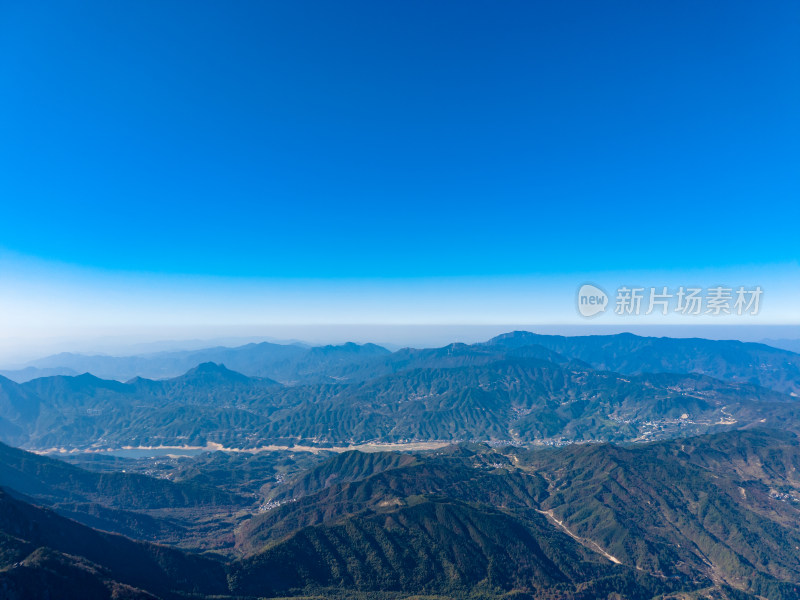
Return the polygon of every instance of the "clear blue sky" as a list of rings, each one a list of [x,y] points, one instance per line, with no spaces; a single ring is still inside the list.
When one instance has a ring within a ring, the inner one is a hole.
[[[372,278],[513,275],[604,269],[677,269],[796,261],[800,255],[800,5],[796,2],[295,2],[159,2],[4,2],[0,8],[0,248],[27,256],[110,270],[252,277]]]

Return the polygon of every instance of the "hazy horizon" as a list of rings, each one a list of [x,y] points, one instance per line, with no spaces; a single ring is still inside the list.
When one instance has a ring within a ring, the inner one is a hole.
[[[85,339],[63,339],[41,340],[21,354],[18,349],[12,348],[6,352],[0,352],[0,369],[8,370],[22,368],[39,359],[63,353],[122,357],[202,349],[219,346],[226,347],[237,347],[252,343],[299,344],[308,346],[339,345],[350,342],[361,344],[372,343],[394,351],[405,347],[418,348],[440,347],[453,343],[479,343],[501,334],[516,331],[526,331],[546,335],[578,336],[629,333],[645,337],[703,338],[714,340],[735,340],[770,344],[795,351],[800,350],[800,325],[649,325],[631,326],[604,324],[503,324],[481,325],[384,325],[378,324],[259,326],[241,328],[227,335],[208,327],[199,329],[207,332],[207,336],[171,338],[145,335],[107,336]]]
[[[230,277],[113,271],[37,259],[0,251],[0,360],[4,364],[21,364],[33,358],[64,351],[117,353],[132,345],[178,340],[240,338],[270,338],[316,343],[369,342],[403,346],[478,340],[483,331],[499,333],[506,327],[545,328],[549,333],[590,332],[599,327],[615,332],[645,330],[670,332],[689,331],[680,336],[746,336],[747,341],[799,337],[800,315],[796,309],[796,298],[800,297],[800,266],[796,263],[736,267],[659,270],[575,271],[470,277],[362,278],[313,279],[301,278]],[[646,299],[638,314],[616,314],[613,295],[619,287],[638,285],[647,292],[667,287],[672,294],[686,285],[706,289],[725,284],[734,296],[738,286],[764,290],[756,314],[736,314],[730,301],[728,314],[681,314],[671,309],[665,316],[659,309],[648,315]],[[579,313],[576,298],[579,286],[589,282],[600,286],[610,295],[608,310],[588,319]],[[767,335],[752,333],[763,326],[774,332]],[[438,328],[453,336],[431,335]],[[728,330],[745,333],[717,333]]]
[[[0,360],[7,362],[51,351],[121,349],[123,345],[180,339],[260,336],[252,330],[288,326],[285,338],[343,342],[353,335],[295,335],[290,328],[357,326],[491,326],[510,323],[574,327],[800,325],[800,266],[796,238],[800,191],[796,169],[800,129],[794,10],[782,2],[755,10],[745,3],[726,3],[723,27],[719,7],[689,3],[610,10],[587,2],[578,6],[515,4],[493,11],[478,3],[392,6],[358,2],[342,10],[320,3],[310,12],[299,5],[195,3],[190,13],[177,4],[94,4],[85,10],[66,4],[5,6],[0,24],[0,75],[6,83],[0,110],[0,194],[6,200],[0,230]],[[741,314],[680,314],[673,303],[666,315],[644,303],[640,314],[614,314],[616,290],[637,286],[644,290],[669,289],[674,304],[682,288],[731,290],[760,291],[759,309]],[[583,284],[597,285],[610,297],[607,310],[588,319],[577,312],[576,293]],[[376,343],[427,344],[425,335],[370,336]]]

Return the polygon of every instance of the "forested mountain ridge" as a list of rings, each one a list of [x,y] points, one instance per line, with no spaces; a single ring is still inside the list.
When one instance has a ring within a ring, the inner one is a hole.
[[[596,369],[629,374],[654,373],[697,373],[728,381],[750,383],[782,392],[800,394],[800,354],[758,343],[694,338],[644,337],[631,334],[572,336],[542,335],[524,331],[514,331],[474,345],[452,344],[443,348],[421,349],[407,348],[392,352],[373,344],[308,347],[295,344],[284,345],[265,342],[232,348],[222,347],[127,357],[91,356],[65,353],[33,361],[25,369],[0,373],[18,382],[56,374],[71,375],[88,372],[101,378],[125,381],[137,377],[160,379],[176,377],[202,363],[213,362],[252,377],[265,377],[291,385],[365,380],[418,367],[446,367],[484,364],[503,356],[529,356],[558,363],[569,360],[580,360]]]
[[[652,373],[696,373],[734,382],[745,382],[800,396],[800,354],[762,344],[735,340],[711,340],[699,338],[642,337],[627,333],[611,335],[573,336],[539,335],[527,332],[513,332],[493,338],[485,346],[511,348],[538,345],[572,359],[582,360],[597,369],[629,374]]]
[[[492,440],[525,443],[537,441],[617,441],[660,438],[758,426],[794,428],[800,420],[800,398],[745,382],[726,381],[695,373],[646,373],[631,375],[596,370],[583,361],[563,357],[541,347],[526,345],[517,336],[500,341],[510,348],[502,353],[460,345],[425,352],[424,367],[415,359],[403,362],[404,370],[361,381],[287,386],[265,377],[249,377],[213,363],[203,363],[179,377],[159,381],[136,378],[126,383],[99,379],[91,375],[46,377],[19,384],[0,378],[0,440],[34,449],[176,445],[204,446],[212,442],[231,447],[248,448],[271,444],[345,445],[372,442]]]
[[[438,598],[627,599],[708,598],[789,600],[800,597],[800,438],[773,429],[731,432],[636,445],[577,444],[561,448],[490,447],[482,444],[462,444],[426,452],[346,452],[332,457],[265,490],[264,507],[228,525],[236,528],[237,547],[225,556],[191,554],[96,531],[32,505],[15,490],[0,493],[0,588],[9,598],[44,597],[60,586],[91,590],[89,597],[163,598],[356,597],[373,600],[424,595]],[[29,472],[44,488],[59,483],[58,465]]]
[[[680,587],[729,586],[770,598],[797,598],[800,593],[800,442],[795,435],[756,429],[628,447],[594,444],[535,450],[462,447],[419,455],[413,463],[389,465],[384,458],[378,471],[370,467],[375,461],[362,454],[332,459],[288,484],[274,496],[277,507],[244,523],[238,535],[240,547],[251,556],[272,556],[297,543],[289,523],[314,536],[336,536],[351,514],[374,520],[415,507],[421,498],[443,498],[496,509],[526,525],[545,516],[550,526],[569,535],[586,549]],[[324,475],[335,465],[350,465],[341,479],[328,480]],[[720,457],[731,445],[739,450],[727,461]],[[352,562],[325,554],[313,560]],[[245,565],[261,565],[255,558]],[[367,526],[361,520],[355,529]]]

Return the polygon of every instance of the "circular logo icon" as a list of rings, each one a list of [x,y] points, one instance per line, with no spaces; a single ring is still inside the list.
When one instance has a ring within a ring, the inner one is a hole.
[[[591,284],[584,284],[578,289],[577,300],[578,310],[581,315],[585,317],[592,317],[604,312],[608,306],[608,295],[600,288]]]

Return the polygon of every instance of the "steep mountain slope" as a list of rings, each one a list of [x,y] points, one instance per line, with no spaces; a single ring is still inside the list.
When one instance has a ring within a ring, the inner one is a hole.
[[[360,480],[387,470],[414,464],[418,461],[413,455],[394,452],[375,452],[365,453],[358,451],[351,451],[338,454],[318,466],[310,469],[291,481],[291,486],[282,486],[279,498],[296,498],[310,494],[330,486],[336,483],[346,483]]]
[[[302,527],[334,522],[346,515],[406,506],[421,495],[438,496],[495,507],[531,509],[537,506],[547,485],[541,477],[517,470],[505,470],[509,459],[479,447],[477,452],[467,450],[463,453],[429,456],[388,453],[378,461],[372,460],[372,454],[357,452],[345,453],[318,466],[272,491],[267,511],[244,522],[237,532],[237,549],[244,554],[250,554]],[[341,476],[325,476],[337,467],[347,465]]]
[[[465,596],[482,592],[494,595],[513,590],[525,591],[532,598],[556,597],[565,598],[587,597],[606,598],[622,593],[628,599],[651,598],[658,593],[681,587],[612,563],[586,550],[566,535],[550,527],[542,517],[535,515],[523,520],[486,507],[478,507],[454,501],[422,499],[403,508],[361,516],[351,516],[336,524],[304,528],[283,541],[233,566],[231,577],[231,590],[237,593],[275,595],[297,590],[335,587],[368,591],[394,591]]]
[[[524,468],[532,468],[548,480],[548,495],[540,507],[579,536],[595,541],[625,564],[670,577],[700,572],[716,582],[750,590],[768,598],[797,598],[800,593],[800,490],[796,469],[800,459],[800,442],[797,437],[780,432],[757,431],[732,433],[625,448],[606,445],[575,446],[549,451],[519,451],[514,455]],[[720,448],[728,448],[735,451],[720,457]]]

